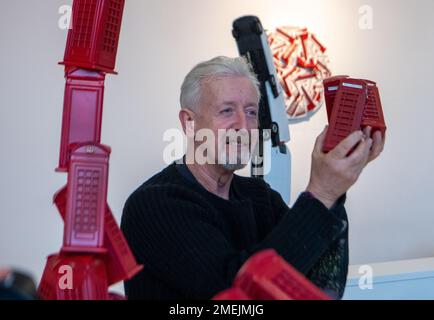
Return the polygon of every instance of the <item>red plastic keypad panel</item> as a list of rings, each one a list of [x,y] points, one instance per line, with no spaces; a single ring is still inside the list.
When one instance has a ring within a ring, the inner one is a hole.
[[[86,144],[78,146],[72,151],[68,177],[68,181],[64,240],[62,251],[73,252],[93,252],[97,253],[107,251],[104,247],[104,225],[107,197],[108,171],[110,148],[101,145]]]

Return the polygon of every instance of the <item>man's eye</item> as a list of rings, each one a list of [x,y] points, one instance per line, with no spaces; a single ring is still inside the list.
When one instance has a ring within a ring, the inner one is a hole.
[[[249,116],[256,117],[257,115],[257,110],[248,110],[247,113]]]
[[[232,108],[227,108],[225,109],[224,109],[219,113],[223,114],[227,114],[232,112]]]

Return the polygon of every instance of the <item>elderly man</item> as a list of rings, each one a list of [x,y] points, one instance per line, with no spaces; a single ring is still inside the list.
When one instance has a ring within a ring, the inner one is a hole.
[[[238,155],[236,163],[221,162],[222,152],[227,156],[233,144],[240,154],[242,147],[238,142],[216,139],[214,147],[205,152],[207,161],[184,161],[173,163],[141,185],[128,199],[125,205],[122,220],[122,229],[139,263],[144,265],[143,271],[124,285],[129,299],[207,299],[230,286],[238,270],[251,255],[259,251],[271,248],[277,251],[282,257],[330,295],[337,298],[342,296],[346,281],[348,262],[348,224],[344,204],[346,192],[357,180],[364,167],[381,153],[385,142],[378,131],[371,136],[370,128],[351,134],[333,150],[326,154],[322,152],[327,127],[317,139],[312,156],[312,166],[309,184],[291,209],[282,199],[280,195],[261,179],[242,177],[234,174],[235,170],[240,169],[244,164]],[[218,57],[194,67],[186,77],[181,89],[181,109],[178,115],[185,133],[194,123],[194,134],[205,128],[219,137],[218,131],[223,129],[250,132],[258,127],[258,106],[260,98],[257,79],[243,58]],[[194,150],[198,148],[198,142],[193,142]]]

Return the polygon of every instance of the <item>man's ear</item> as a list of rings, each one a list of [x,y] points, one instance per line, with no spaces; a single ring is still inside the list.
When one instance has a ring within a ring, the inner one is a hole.
[[[185,108],[182,108],[179,112],[179,119],[181,123],[184,132],[186,135],[187,122],[192,121],[194,121],[195,115],[193,111],[189,109]]]

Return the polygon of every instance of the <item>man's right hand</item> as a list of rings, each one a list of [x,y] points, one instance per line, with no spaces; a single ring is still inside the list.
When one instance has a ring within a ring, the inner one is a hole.
[[[310,192],[328,208],[330,209],[333,205],[358,179],[363,169],[371,159],[371,149],[373,146],[373,140],[361,131],[357,131],[352,133],[332,150],[328,154],[322,151],[328,127],[327,126],[317,139],[315,145],[312,155],[311,177],[306,191]],[[348,153],[353,150],[351,154]]]

